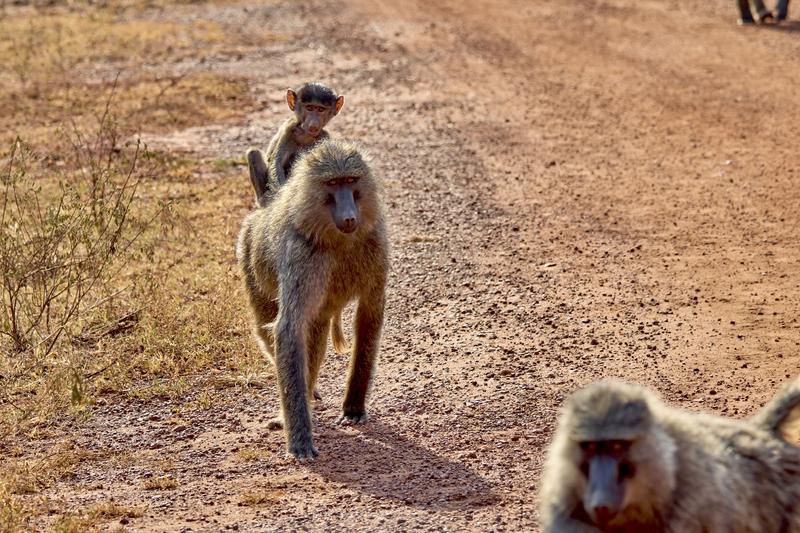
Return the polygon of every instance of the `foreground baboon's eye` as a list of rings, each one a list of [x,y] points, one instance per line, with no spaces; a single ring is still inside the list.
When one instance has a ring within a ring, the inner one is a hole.
[[[338,180],[335,179],[331,179],[326,182],[326,185],[331,186],[335,186],[338,184]]]
[[[622,453],[628,450],[631,444],[627,441],[612,441],[610,444],[610,449],[611,453],[616,454]]]
[[[349,178],[346,178],[346,183],[351,184],[355,182],[355,178],[351,177],[347,177]]]
[[[618,476],[620,480],[634,477],[635,471],[635,467],[630,463],[625,461],[620,463],[618,471]]]
[[[597,443],[593,441],[584,441],[579,443],[580,446],[582,450],[588,453],[593,453],[595,452],[597,447]]]

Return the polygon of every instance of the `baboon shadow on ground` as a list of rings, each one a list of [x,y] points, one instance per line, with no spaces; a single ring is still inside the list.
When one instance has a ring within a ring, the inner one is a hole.
[[[800,20],[792,20],[788,21],[784,21],[779,24],[766,25],[762,26],[767,29],[775,31],[779,31],[789,33],[795,33],[800,32]]]
[[[309,464],[308,468],[329,480],[346,485],[377,497],[393,499],[420,508],[462,509],[487,505],[496,502],[497,498],[488,482],[464,465],[436,455],[427,449],[415,444],[389,427],[375,420],[371,420],[364,425],[346,429],[334,428],[321,428],[317,440],[321,453],[317,460]]]

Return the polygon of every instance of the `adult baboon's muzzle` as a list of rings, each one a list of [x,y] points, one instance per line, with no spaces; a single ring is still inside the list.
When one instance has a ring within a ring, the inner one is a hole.
[[[352,190],[348,187],[340,187],[335,194],[335,205],[334,220],[337,227],[340,231],[347,234],[351,233],[357,229],[359,222],[359,212],[354,199]]]
[[[603,526],[608,523],[620,510],[624,496],[624,483],[619,478],[619,462],[615,458],[601,455],[592,458],[589,463],[589,474],[588,485],[583,500],[585,510],[596,524]]]

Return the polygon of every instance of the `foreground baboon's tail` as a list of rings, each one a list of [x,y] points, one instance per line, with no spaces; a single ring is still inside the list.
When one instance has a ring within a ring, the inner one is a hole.
[[[780,436],[789,442],[800,445],[800,379],[796,379],[787,385],[753,417],[754,422],[768,430]]]
[[[262,154],[258,149],[248,149],[246,155],[251,183],[254,189],[257,203],[260,207],[264,207],[268,202],[269,198],[271,197],[268,179],[268,170]]]
[[[335,351],[340,354],[347,353],[350,349],[342,330],[341,321],[341,311],[339,311],[331,320],[330,326],[332,342]]]

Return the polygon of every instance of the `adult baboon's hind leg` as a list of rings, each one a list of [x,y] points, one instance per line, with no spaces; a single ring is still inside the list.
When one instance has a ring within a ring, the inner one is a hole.
[[[763,0],[750,0],[750,9],[756,19],[758,23],[762,24],[772,22],[773,18],[772,12],[764,6]]]
[[[384,303],[383,288],[378,294],[373,296],[368,301],[363,299],[359,302],[355,319],[355,340],[351,357],[347,387],[343,404],[343,411],[339,420],[339,424],[356,424],[366,421],[367,415],[365,404],[368,391],[370,387],[379,345],[384,312]]]
[[[321,396],[318,391],[316,385],[321,365],[324,359],[327,340],[329,319],[319,318],[313,322],[310,328],[308,336],[308,385],[309,399],[313,398],[321,401]]]
[[[266,356],[277,370],[275,355],[274,323],[278,313],[278,303],[272,298],[265,297],[254,291],[251,291],[251,305],[253,309],[255,318],[254,331],[259,345]],[[267,422],[268,429],[282,429],[284,419],[282,409],[278,414]]]

